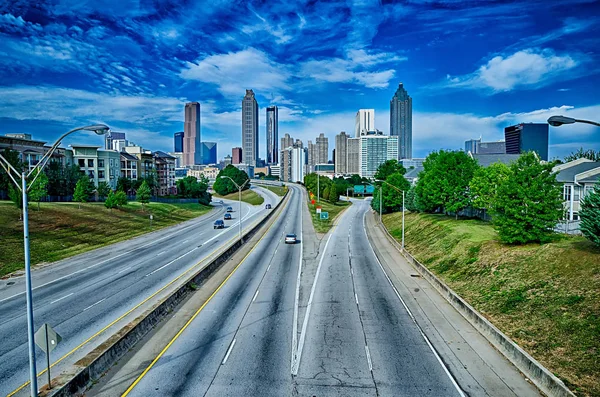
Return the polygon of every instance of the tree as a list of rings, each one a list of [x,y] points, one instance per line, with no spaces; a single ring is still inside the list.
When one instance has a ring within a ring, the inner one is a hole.
[[[115,194],[111,189],[108,194],[104,203],[105,207],[111,210],[112,213],[112,209],[117,207],[117,203],[115,195]]]
[[[329,188],[329,192],[328,201],[333,204],[336,204],[339,200],[340,195],[340,191],[338,190],[338,186],[334,183],[332,184],[331,184]]]
[[[93,184],[87,176],[81,176],[76,185],[73,197],[73,200],[79,203],[79,208],[81,208],[81,203],[88,201],[94,189]]]
[[[416,193],[419,198],[419,206],[425,211],[434,212],[442,207],[446,213],[455,213],[457,218],[459,212],[470,204],[469,185],[475,171],[478,167],[476,161],[463,151],[441,151],[429,154],[423,164],[424,170],[420,173],[416,188]]]
[[[38,212],[40,208],[40,202],[42,198],[47,196],[47,190],[48,178],[44,172],[38,169],[38,174],[39,174],[33,183],[29,188],[28,195],[28,201],[37,201],[38,205]]]
[[[199,203],[203,205],[209,205],[212,197],[208,191],[208,180],[206,177],[202,176],[199,180],[192,176],[188,176],[178,181],[177,180],[177,185],[178,195],[183,198],[197,198]]]
[[[255,177],[256,178],[260,179],[264,179],[266,176],[266,174],[262,172],[260,172],[256,174]]]
[[[149,201],[151,197],[151,192],[147,182],[143,181],[142,185],[137,189],[136,196],[136,200],[142,203],[142,206],[144,212],[145,210],[145,206]]]
[[[564,161],[567,162],[573,161],[580,158],[585,158],[594,161],[600,161],[600,151],[595,151],[591,149],[585,150],[582,147],[575,152],[573,152],[565,157]]]
[[[325,190],[334,183],[327,177],[318,175],[315,173],[310,173],[304,177],[304,184],[307,190],[320,198],[327,200],[325,196]],[[327,197],[329,196],[327,193]],[[316,191],[319,190],[319,192]]]
[[[115,203],[117,207],[125,206],[127,203],[127,196],[125,192],[121,191],[117,191],[114,195]]]
[[[402,191],[405,191],[405,202],[406,200],[406,195],[411,187],[409,182],[404,178],[403,174],[397,172],[388,176],[381,189],[375,189],[371,203],[372,208],[376,211],[379,211],[380,200],[382,203],[382,213],[388,213],[400,211],[402,208]],[[399,191],[388,185],[388,183],[401,191]],[[382,201],[380,198],[380,194],[382,194]]]
[[[124,177],[119,177],[117,183],[117,191],[122,191],[126,193],[128,193],[133,187],[133,182],[131,179]]]
[[[102,199],[106,198],[111,191],[112,190],[110,186],[107,182],[104,181],[99,183],[97,188],[98,196]]]
[[[562,199],[562,189],[556,182],[556,174],[552,172],[552,164],[541,163],[532,151],[520,156],[518,160],[510,165],[510,172],[505,182],[499,186],[496,197],[494,225],[498,232],[502,242],[512,244],[525,244],[531,242],[545,242],[549,240],[555,226],[564,214]]]
[[[328,201],[329,200],[330,188],[328,185],[324,190],[321,198],[326,201]]]
[[[2,155],[19,173],[22,172],[23,165],[20,159],[20,155],[18,151],[13,150],[9,149],[4,149]],[[8,192],[10,186],[14,187],[14,183],[5,170],[3,166],[0,166],[0,191]],[[20,178],[16,181],[20,183]]]
[[[406,209],[407,209],[412,212],[417,212],[419,208],[418,209],[417,197],[415,192],[415,188],[416,187],[412,186],[411,187],[406,195],[405,200]]]
[[[509,167],[501,163],[495,163],[485,168],[481,167],[476,170],[472,179],[469,185],[470,194],[472,201],[474,207],[482,209],[493,210],[496,203],[497,192],[499,188],[507,179],[510,174],[510,170]]]
[[[583,235],[595,244],[600,246],[600,183],[597,183],[592,191],[586,194],[581,203],[581,208],[579,212],[579,216],[581,220],[580,225],[580,229]]]
[[[45,170],[48,180],[48,184],[47,188],[49,196],[69,196],[73,195],[76,184],[79,179],[83,174],[78,165],[63,166],[60,162],[50,161]]]
[[[229,179],[230,177],[238,185],[243,185],[249,178],[246,172],[240,170],[232,165],[229,165],[220,171],[215,182],[213,184],[213,188],[216,193],[222,196],[238,191],[238,189],[234,183]],[[246,183],[243,189],[244,191],[250,187],[250,183]],[[222,176],[228,176],[228,178],[222,178]]]
[[[386,180],[388,176],[393,174],[398,173],[403,176],[406,172],[406,170],[402,164],[397,161],[392,159],[393,160],[388,160],[380,165],[379,166],[374,176],[375,179],[380,180]]]

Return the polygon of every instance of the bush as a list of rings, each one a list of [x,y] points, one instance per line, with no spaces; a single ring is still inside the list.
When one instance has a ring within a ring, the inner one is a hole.
[[[123,206],[127,205],[127,196],[125,192],[121,191],[116,191],[118,192],[114,193],[115,200],[116,206],[120,207]]]
[[[581,202],[581,207],[579,214],[581,220],[580,229],[584,236],[594,243],[600,246],[600,183],[596,183],[594,190],[588,193]]]

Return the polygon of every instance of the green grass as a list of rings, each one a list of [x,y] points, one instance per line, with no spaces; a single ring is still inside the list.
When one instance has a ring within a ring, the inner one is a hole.
[[[327,233],[331,228],[336,217],[346,208],[352,203],[345,201],[340,201],[336,204],[332,204],[322,199],[321,198],[320,202],[313,205],[309,202],[307,203],[314,227],[317,233]],[[321,206],[323,212],[329,212],[329,220],[321,220],[319,217],[320,215],[316,213],[316,206]]]
[[[193,203],[179,204],[148,203],[144,212],[140,203],[132,202],[121,209],[107,210],[102,203],[85,203],[78,209],[78,203],[41,203],[41,210],[37,211],[37,204],[30,206],[29,216],[31,264],[36,264],[56,261],[62,259],[175,224],[207,213],[212,208]],[[0,202],[0,277],[17,270],[23,269],[24,264],[23,247],[23,226],[19,218],[19,211],[11,202]],[[153,215],[152,226],[149,220],[149,214]]]
[[[553,243],[510,246],[501,244],[491,224],[475,220],[458,220],[440,215],[408,214],[406,218],[406,247],[417,259],[440,277],[453,289],[500,329],[560,378],[578,395],[600,396],[600,249],[582,237],[572,236],[558,236]],[[401,213],[384,215],[384,223],[396,239],[401,240]]]
[[[287,189],[285,186],[276,186],[264,185],[260,185],[260,186],[269,190],[281,197],[283,197],[284,196]]]
[[[260,205],[264,202],[264,198],[255,192],[249,189],[242,191],[242,201],[252,205]],[[215,193],[213,197],[219,198],[223,198],[238,201],[239,199],[238,192],[234,192],[224,196],[221,196]]]

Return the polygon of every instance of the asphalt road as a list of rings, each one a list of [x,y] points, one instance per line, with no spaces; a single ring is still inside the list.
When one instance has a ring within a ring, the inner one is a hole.
[[[356,201],[341,218],[321,256],[305,319],[297,319],[296,300],[298,265],[302,259],[301,244],[285,245],[283,240],[286,233],[301,233],[301,206],[305,205],[299,190],[293,186],[290,201],[279,218],[231,276],[191,323],[176,337],[159,358],[128,392],[128,396],[356,396],[460,396],[459,392],[441,362],[425,340],[385,278],[368,243],[363,221],[369,202]],[[296,340],[297,328],[301,328],[300,338]]]
[[[138,304],[237,235],[239,216],[237,203],[225,202],[207,215],[174,227],[159,231],[107,247],[34,271],[32,275],[33,281],[34,318],[36,331],[43,323],[49,323],[64,339],[52,353],[53,362],[69,352]],[[28,360],[25,310],[24,281],[21,277],[9,280],[15,284],[9,285],[5,280],[0,282],[0,394],[7,395],[28,380]],[[244,226],[266,214],[265,206],[251,206],[243,203]],[[214,230],[212,226],[215,219],[222,219],[227,204],[234,208],[232,221],[225,221],[227,228],[223,230]],[[37,365],[38,373],[46,367],[44,354],[37,348]],[[74,362],[86,352],[85,348],[77,351],[60,365],[66,365]],[[269,191],[260,189],[267,203],[275,204],[279,199]],[[87,347],[105,340],[110,329],[91,342]],[[58,366],[53,372],[53,376],[57,375],[62,367]],[[40,378],[39,386],[45,385],[45,378]],[[21,394],[27,395],[28,387]]]

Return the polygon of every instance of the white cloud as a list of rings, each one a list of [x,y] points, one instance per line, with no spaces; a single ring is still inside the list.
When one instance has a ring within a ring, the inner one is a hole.
[[[486,89],[496,92],[509,91],[520,88],[529,88],[543,86],[557,80],[567,80],[577,76],[571,71],[582,62],[570,55],[558,55],[553,51],[548,49],[542,50],[526,49],[507,56],[499,55],[495,56],[473,73],[461,76],[447,76],[447,81],[442,85],[450,87],[476,89]]]
[[[279,64],[271,60],[266,53],[253,48],[250,48],[242,51],[223,54],[210,55],[194,63],[186,62],[186,68],[181,71],[180,76],[185,79],[199,81],[216,85],[219,92],[224,96],[239,95],[245,88],[264,92],[263,95],[283,89],[289,89],[287,82],[289,74],[285,65]]]

